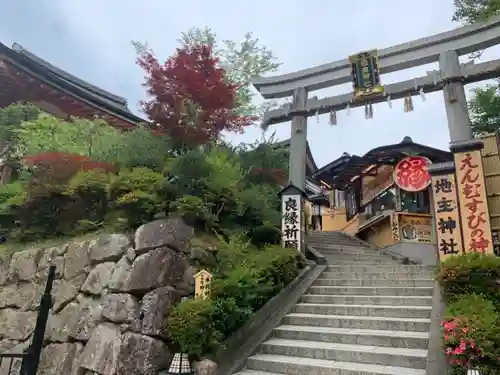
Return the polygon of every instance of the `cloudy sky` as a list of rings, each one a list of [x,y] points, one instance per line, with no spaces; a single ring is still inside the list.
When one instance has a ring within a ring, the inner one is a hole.
[[[220,39],[240,40],[245,32],[251,31],[284,63],[278,73],[285,73],[344,58],[351,54],[367,49],[382,48],[451,29],[459,25],[452,24],[453,0],[422,0],[418,1],[384,0],[360,0],[349,2],[334,0],[256,0],[244,2],[224,0],[188,0],[180,1],[158,0],[28,0],[18,1],[0,0],[2,7],[0,14],[0,42],[10,46],[15,42],[57,66],[83,79],[128,99],[130,108],[138,113],[137,103],[144,95],[141,70],[135,64],[135,55],[131,40],[148,42],[159,58],[167,58],[174,50],[180,33],[194,26],[212,28]],[[384,103],[375,106],[373,120],[365,120],[363,107],[352,111],[349,117],[344,113],[338,113],[338,127],[329,126],[327,115],[321,117],[318,124],[315,118],[309,120],[308,138],[316,161],[320,167],[344,153],[362,154],[377,146],[399,142],[408,134],[416,142],[440,148],[447,148],[449,139],[442,93],[438,92],[428,96],[425,102],[415,97],[413,113],[403,113],[403,101],[394,102],[392,110]],[[386,84],[423,75],[428,70],[437,68],[437,64],[382,76],[382,82]],[[249,142],[261,136],[260,128],[254,127],[241,136],[229,136],[235,142]],[[290,124],[284,123],[271,128],[281,140],[289,137]],[[315,92],[318,98],[349,91],[350,85]],[[500,49],[487,50],[482,59],[500,58]]]

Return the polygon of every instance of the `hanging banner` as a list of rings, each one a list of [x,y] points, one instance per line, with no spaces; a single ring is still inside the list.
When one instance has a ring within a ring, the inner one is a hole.
[[[494,253],[486,191],[484,175],[480,150],[465,152],[459,152],[454,154],[458,187],[458,193],[462,223],[463,223],[463,235],[465,252],[479,252],[489,254]]]
[[[457,189],[455,177],[453,173],[448,174],[432,176],[432,188],[434,207],[434,214],[436,225],[436,238],[440,262],[443,261],[450,256],[463,253],[463,246],[460,228],[460,218],[457,197]]]
[[[428,158],[421,156],[410,156],[401,160],[396,166],[393,173],[393,177],[396,184],[398,186],[403,190],[411,192],[416,192],[424,190],[431,184],[431,176],[427,170],[427,167],[432,163]]]
[[[349,60],[351,68],[353,83],[354,94],[356,98],[368,97],[375,95],[383,94],[384,88],[381,84],[380,77],[378,55],[377,50],[373,50],[364,52],[349,56]]]

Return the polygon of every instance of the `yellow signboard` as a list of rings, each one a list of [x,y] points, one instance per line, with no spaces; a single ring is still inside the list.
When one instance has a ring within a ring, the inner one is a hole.
[[[463,253],[463,246],[460,225],[460,218],[457,197],[457,189],[455,176],[452,172],[448,174],[432,176],[432,186],[434,206],[434,211],[436,226],[436,238],[438,249],[439,257],[441,261],[452,255]]]
[[[428,243],[432,243],[432,218],[430,217],[415,215],[399,214],[402,239],[407,242]]]
[[[475,150],[466,152],[459,152],[454,154],[456,172],[459,202],[465,252],[479,252],[487,254],[493,254],[493,242],[492,238],[484,175],[480,150]]]
[[[392,240],[395,242],[399,242],[401,238],[400,235],[400,231],[398,215],[395,211],[392,211],[391,214],[390,219],[392,236]]]

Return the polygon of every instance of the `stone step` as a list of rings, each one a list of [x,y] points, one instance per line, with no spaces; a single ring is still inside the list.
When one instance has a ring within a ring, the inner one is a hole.
[[[353,243],[338,243],[316,242],[308,242],[307,244],[321,251],[325,252],[329,251],[336,252],[344,252],[348,253],[350,252],[355,253],[370,252],[374,252],[378,251],[373,248]]]
[[[433,275],[431,271],[423,271],[401,272],[381,272],[359,271],[352,271],[348,272],[342,271],[324,271],[320,276],[323,278],[328,278],[332,279],[337,278],[352,278],[357,279],[361,278],[368,279],[375,279],[379,278],[400,280],[418,278],[429,278],[433,279]]]
[[[333,257],[338,257],[339,259],[343,258],[348,259],[352,258],[353,259],[365,258],[370,259],[392,259],[391,255],[386,254],[373,252],[371,249],[368,249],[364,251],[358,251],[360,252],[354,251],[349,252],[347,251],[320,251],[323,255]]]
[[[314,326],[319,327],[344,328],[367,329],[398,331],[407,331],[430,332],[430,319],[418,318],[405,318],[383,317],[361,316],[337,315],[316,314],[288,313],[283,320],[283,324],[288,325]]]
[[[375,254],[369,255],[330,255],[327,253],[321,253],[329,262],[328,264],[332,266],[340,262],[344,263],[346,262],[353,263],[353,265],[360,263],[392,263],[401,264],[402,261],[399,259],[394,259],[390,257]]]
[[[433,270],[428,267],[416,265],[391,264],[387,265],[361,265],[358,264],[354,265],[328,265],[325,271],[328,272],[368,272],[366,273],[374,272],[372,273],[389,272],[401,273],[408,272],[420,272],[424,271],[431,272]]]
[[[329,253],[334,254],[358,255],[369,254],[382,254],[370,248],[352,247],[337,247],[337,246],[330,248],[320,246],[316,246],[312,245],[314,248],[323,254]]]
[[[400,260],[392,259],[380,259],[376,260],[366,259],[354,261],[350,260],[343,260],[335,259],[325,256],[326,261],[329,266],[349,266],[347,267],[354,266],[369,266],[367,267],[374,266],[396,266],[402,264]]]
[[[392,286],[386,287],[378,286],[376,287],[370,286],[310,286],[308,293],[320,295],[359,295],[396,296],[431,296],[433,292],[433,287],[396,287]]]
[[[330,304],[321,304],[299,303],[292,308],[294,313],[314,314],[337,315],[362,316],[390,317],[405,318],[430,318],[432,309],[432,306],[401,306],[379,305],[352,305]]]
[[[421,287],[433,287],[434,283],[434,280],[427,278],[420,278],[404,279],[402,280],[386,278],[387,279],[375,278],[370,278],[362,279],[353,278],[349,279],[345,278],[325,278],[320,276],[313,284],[313,286],[388,286]]]
[[[425,369],[427,362],[427,350],[417,349],[393,348],[363,345],[355,345],[313,341],[292,340],[273,338],[261,344],[262,354],[281,355],[338,361],[385,365]]]
[[[353,295],[322,295],[306,294],[301,297],[300,302],[305,303],[314,303],[319,304],[323,303],[328,304],[350,304],[359,305],[363,304],[372,305],[381,305],[402,306],[406,305],[419,306],[432,306],[432,296],[375,296]]]
[[[341,362],[326,360],[286,356],[258,354],[248,358],[247,363],[248,369],[238,373],[238,375],[272,375],[276,374],[295,375],[303,375],[307,374],[316,375],[426,375],[426,371],[421,369],[414,369],[401,367],[374,365],[350,362]]]
[[[429,333],[425,332],[392,331],[384,330],[356,329],[323,327],[283,325],[276,328],[273,332],[273,336],[277,338],[293,340],[299,340],[318,341],[336,343],[370,345],[378,346],[422,349],[427,350],[429,342]]]

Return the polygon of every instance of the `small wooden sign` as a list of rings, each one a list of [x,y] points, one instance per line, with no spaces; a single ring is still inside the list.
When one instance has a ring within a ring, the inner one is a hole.
[[[210,297],[210,290],[211,282],[213,277],[211,273],[204,269],[203,269],[194,275],[195,283],[195,298],[200,298],[205,299]]]
[[[356,98],[367,97],[384,93],[384,87],[381,85],[379,69],[378,52],[377,50],[373,50],[364,52],[349,56],[349,60],[351,68],[351,72],[353,81],[354,94]]]

